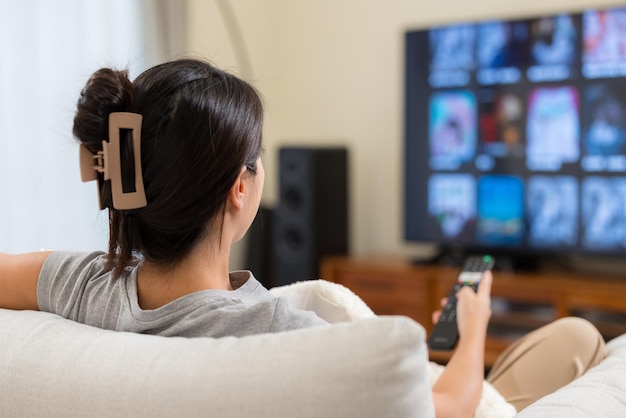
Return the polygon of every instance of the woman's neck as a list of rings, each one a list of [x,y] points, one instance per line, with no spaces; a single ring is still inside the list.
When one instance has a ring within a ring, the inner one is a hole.
[[[228,251],[212,251],[204,244],[200,244],[184,259],[171,268],[164,268],[158,265],[144,261],[140,263],[137,279],[137,292],[139,306],[145,310],[156,309],[183,296],[197,291],[213,289],[232,290],[229,275],[228,263],[229,255]]]

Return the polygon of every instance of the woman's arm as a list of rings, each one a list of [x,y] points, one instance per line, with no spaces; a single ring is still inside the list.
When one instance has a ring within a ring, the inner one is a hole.
[[[459,331],[459,343],[454,353],[443,372],[432,389],[437,418],[450,417],[473,417],[481,397],[484,378],[484,356],[486,333],[488,322],[491,315],[490,300],[490,294],[492,279],[492,275],[489,271],[484,274],[476,294],[469,288],[462,289],[457,295],[457,319]]]
[[[15,255],[0,253],[0,308],[38,310],[37,293],[37,285],[40,271],[44,262],[51,252],[41,252]]]

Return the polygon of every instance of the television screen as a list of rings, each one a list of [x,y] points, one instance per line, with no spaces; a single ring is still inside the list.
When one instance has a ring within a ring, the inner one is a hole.
[[[443,248],[459,248],[471,251],[507,251],[520,254],[560,253],[611,254],[626,252],[626,7],[561,14],[520,20],[495,20],[451,25],[407,32],[405,39],[405,136],[405,237],[409,241],[439,244]]]

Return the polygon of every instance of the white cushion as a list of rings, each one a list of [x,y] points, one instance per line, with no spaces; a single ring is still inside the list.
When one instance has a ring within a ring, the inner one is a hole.
[[[313,311],[319,316],[330,323],[358,320],[375,316],[374,312],[369,307],[362,299],[346,287],[340,284],[322,280],[310,280],[295,283],[270,289],[270,292],[276,297],[282,297],[288,300],[291,305],[300,309]]]
[[[0,309],[0,403],[3,416],[90,417],[170,417],[174,416],[257,417],[433,417],[434,413],[427,376],[427,355],[424,329],[412,320],[402,317],[375,317],[359,321],[279,333],[239,338],[171,338],[106,331],[76,323],[51,314],[29,311],[18,312]]]

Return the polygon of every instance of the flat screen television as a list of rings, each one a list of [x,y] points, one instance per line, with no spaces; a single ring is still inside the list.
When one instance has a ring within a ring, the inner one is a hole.
[[[443,251],[452,249],[470,252],[504,253],[513,256],[534,256],[544,254],[626,254],[626,7],[549,15],[525,19],[470,22],[406,31],[405,38],[405,236],[406,241],[435,244]]]

